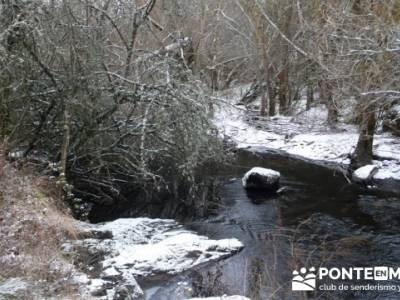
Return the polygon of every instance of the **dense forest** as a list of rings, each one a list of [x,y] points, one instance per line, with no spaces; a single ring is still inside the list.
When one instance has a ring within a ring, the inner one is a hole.
[[[77,220],[107,221],[120,217],[146,216],[176,218],[180,220],[206,216],[218,206],[218,183],[213,176],[220,167],[233,161],[239,142],[222,130],[220,125],[242,117],[249,128],[269,128],[283,121],[300,126],[317,122],[309,111],[323,109],[321,129],[326,134],[340,134],[352,127],[358,138],[350,150],[339,153],[340,159],[348,161],[340,169],[348,183],[363,166],[378,166],[382,171],[389,164],[395,174],[399,168],[400,102],[400,0],[190,0],[0,0],[0,153],[0,168],[17,168],[13,171],[0,171],[0,175],[5,178],[5,172],[26,172],[48,178],[46,187]],[[289,146],[293,133],[274,126],[273,134],[282,136],[282,141]],[[374,145],[378,133],[380,145],[390,142],[390,154],[382,155]],[[12,178],[3,181],[0,202],[13,192],[6,190]],[[262,147],[286,150],[283,146],[274,146],[267,138],[260,143]],[[375,168],[361,180],[370,179],[378,172]],[[306,114],[306,119],[296,123],[297,118]],[[256,134],[247,131],[247,138]],[[316,142],[304,141],[305,146]]]
[[[18,149],[24,157],[36,155],[51,163],[71,191],[90,201],[112,201],[116,198],[126,198],[126,194],[167,190],[177,196],[182,188],[187,198],[193,192],[196,169],[205,163],[220,159],[221,145],[216,139],[210,119],[218,99],[212,99],[213,92],[246,83],[253,83],[253,88],[242,101],[250,101],[260,96],[260,114],[272,116],[276,114],[289,115],[300,94],[307,91],[307,108],[317,99],[326,105],[328,112],[327,125],[335,127],[341,108],[354,106],[353,121],[360,126],[360,137],[351,161],[357,167],[371,163],[373,134],[377,123],[397,100],[399,45],[398,27],[400,8],[398,1],[196,1],[38,1],[3,1],[1,19],[1,135],[6,136],[10,149]],[[389,128],[398,131],[398,125],[389,123]]]

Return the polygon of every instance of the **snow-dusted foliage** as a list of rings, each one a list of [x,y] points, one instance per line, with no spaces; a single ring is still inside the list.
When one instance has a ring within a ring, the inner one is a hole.
[[[0,85],[5,92],[1,95],[0,115],[2,119],[2,134],[8,135],[13,149],[22,149],[24,156],[35,155],[42,158],[41,163],[55,163],[56,174],[65,175],[68,182],[72,184],[71,191],[81,198],[97,203],[111,203],[132,198],[132,191],[144,198],[163,192],[184,198],[189,206],[196,196],[195,171],[204,164],[221,158],[221,144],[214,133],[214,127],[209,118],[211,103],[207,89],[186,65],[180,54],[188,43],[187,39],[174,41],[171,46],[145,53],[132,49],[136,36],[132,36],[144,21],[140,21],[152,8],[154,1],[148,1],[147,6],[109,7],[108,18],[114,18],[114,22],[104,21],[102,10],[94,4],[92,8],[99,16],[87,19],[86,4],[82,2],[66,3],[49,7],[49,3],[39,1],[35,4],[20,3],[11,9],[9,18],[0,24],[4,30],[1,35],[2,53],[0,60]],[[107,32],[115,30],[114,26],[121,28],[119,40],[112,48]],[[131,29],[128,20],[120,17],[121,12],[137,14],[135,28]],[[52,26],[55,19],[64,26]],[[23,12],[23,20],[17,19],[19,11]],[[121,39],[125,47],[117,46]]]

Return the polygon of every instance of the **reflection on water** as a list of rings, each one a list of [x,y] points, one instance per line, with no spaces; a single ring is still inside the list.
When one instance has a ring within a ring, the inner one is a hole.
[[[243,251],[232,257],[214,264],[206,265],[171,278],[159,278],[142,283],[146,289],[148,299],[183,299],[189,296],[204,296],[241,294],[254,300],[261,299],[298,299],[309,298],[336,299],[345,297],[351,299],[374,299],[378,297],[388,298],[398,296],[389,293],[376,295],[372,292],[348,292],[344,294],[315,292],[291,292],[292,270],[307,266],[333,266],[337,267],[354,266],[372,266],[377,265],[398,266],[400,262],[400,211],[399,198],[365,191],[354,185],[349,185],[341,173],[275,155],[256,155],[244,152],[240,154],[236,164],[223,169],[223,176],[232,179],[220,189],[222,203],[217,216],[204,220],[196,221],[186,225],[190,228],[215,239],[236,237],[246,245]],[[240,177],[252,166],[269,167],[282,172],[281,185],[286,187],[279,195],[245,191],[242,186]],[[392,222],[389,227],[387,221]]]

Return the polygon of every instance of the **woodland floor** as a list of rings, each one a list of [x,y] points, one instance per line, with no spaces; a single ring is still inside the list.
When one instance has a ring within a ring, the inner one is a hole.
[[[264,117],[260,116],[257,106],[250,106],[236,105],[249,86],[244,86],[225,91],[219,95],[222,104],[216,109],[215,122],[222,135],[236,144],[238,148],[251,148],[255,150],[271,149],[284,151],[288,154],[315,161],[333,163],[346,167],[350,162],[349,158],[357,143],[358,137],[357,126],[348,123],[351,118],[351,105],[341,114],[336,128],[332,129],[326,123],[327,111],[324,105],[317,103],[309,110],[305,109],[305,98],[300,99],[296,104],[291,116],[282,116]],[[400,180],[400,138],[388,133],[384,133],[378,128],[374,141],[373,149],[375,159],[373,163],[379,167],[378,172],[374,175],[374,179],[389,179]]]

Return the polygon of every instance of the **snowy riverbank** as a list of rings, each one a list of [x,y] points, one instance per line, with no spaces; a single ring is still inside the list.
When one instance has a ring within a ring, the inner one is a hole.
[[[101,299],[115,299],[116,296],[121,297],[128,295],[140,298],[144,293],[135,279],[160,275],[174,275],[204,263],[221,259],[234,254],[243,248],[243,244],[236,239],[212,240],[188,230],[173,220],[140,218],[134,219],[120,219],[99,225],[83,223],[82,227],[86,231],[88,238],[72,241],[64,245],[67,252],[77,253],[82,257],[95,257],[96,261],[88,262],[88,269],[83,273],[76,276],[76,281],[82,283],[82,286],[86,286],[86,292]]]
[[[260,117],[256,112],[247,110],[242,106],[235,105],[245,91],[246,87],[229,90],[218,96],[223,99],[222,104],[217,108],[214,120],[222,135],[233,142],[241,149],[264,150],[268,149],[281,151],[289,155],[295,156],[318,162],[333,163],[346,168],[350,162],[349,157],[356,145],[358,137],[357,128],[344,122],[345,116],[341,118],[337,127],[334,131],[329,129],[325,122],[327,113],[325,106],[317,105],[308,111],[304,110],[304,100],[299,102],[293,117],[282,116],[266,117]],[[379,168],[373,178],[377,180],[400,180],[400,139],[389,134],[376,134],[374,140],[374,164]]]

